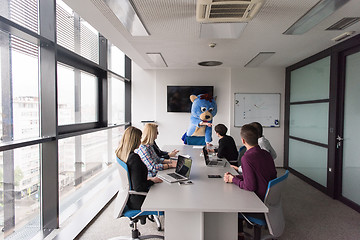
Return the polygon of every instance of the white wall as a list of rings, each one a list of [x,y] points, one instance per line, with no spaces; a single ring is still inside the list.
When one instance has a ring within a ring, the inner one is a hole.
[[[277,158],[275,161],[275,165],[280,167],[283,166],[284,153],[284,118],[285,86],[285,68],[243,68],[241,69],[232,69],[231,74],[231,106],[233,110],[234,97],[234,93],[280,93],[281,95],[280,128],[264,128],[263,131],[264,135],[270,142],[277,154]],[[234,115],[233,111],[230,111],[230,121],[231,127],[230,129],[231,137],[232,135],[239,146],[241,142],[240,133],[240,128],[234,128]]]
[[[213,122],[216,126],[217,123],[223,123],[228,126],[230,122],[230,108],[228,107],[230,104],[230,71],[223,69],[215,69],[193,70],[188,69],[184,70],[165,70],[157,71],[156,90],[156,119],[159,125],[159,130],[160,134],[157,141],[160,145],[171,144],[184,144],[181,140],[182,135],[187,131],[190,121],[190,113],[167,113],[167,101],[166,90],[167,85],[200,85],[214,86],[214,96],[217,96],[216,102],[217,100],[218,109],[217,114],[214,118]],[[213,139],[213,143],[217,144],[218,139],[214,132],[212,135]]]
[[[156,72],[153,70],[144,70],[137,65],[132,61],[132,101],[131,105],[132,115],[132,125],[142,130],[143,126],[141,123],[142,120],[156,120],[156,114],[155,109],[156,104],[155,100],[156,96],[155,94],[156,88]]]
[[[190,120],[190,113],[167,113],[167,102],[166,85],[210,85],[214,86],[215,91],[214,95],[217,96],[218,112],[214,119],[214,124],[223,123],[229,128],[229,134],[233,136],[238,146],[241,145],[240,133],[240,128],[235,128],[233,120],[233,103],[234,93],[238,92],[245,93],[281,93],[281,111],[280,128],[264,128],[264,136],[269,139],[278,156],[275,162],[277,166],[283,166],[284,120],[285,68],[253,68],[231,69],[233,70],[215,68],[193,69],[159,70],[144,70],[133,63],[132,82],[132,125],[142,129],[141,120],[155,120],[159,126],[159,134],[157,142],[159,146],[168,145],[177,145],[182,144],[181,137],[187,130]],[[218,139],[213,132],[213,144],[217,144]]]
[[[167,145],[175,145],[184,144],[181,140],[182,135],[186,132],[190,122],[190,113],[167,113],[167,85],[200,85],[214,86],[214,95],[217,96],[218,111],[213,122],[214,124],[223,123],[229,127],[230,121],[230,70],[222,69],[213,69],[195,70],[197,69],[158,70],[155,72],[151,70],[144,70],[135,65],[132,74],[132,125],[142,129],[141,120],[155,120],[159,126],[159,135],[157,140],[158,146]],[[213,143],[217,144],[218,138],[213,133]]]

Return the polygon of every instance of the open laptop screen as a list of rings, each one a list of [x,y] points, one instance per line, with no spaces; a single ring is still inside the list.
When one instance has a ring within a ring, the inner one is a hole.
[[[191,158],[187,158],[183,156],[179,155],[178,158],[178,160],[175,172],[187,178],[189,178],[192,163],[192,159]]]
[[[206,164],[209,162],[209,157],[208,152],[205,146],[203,148],[203,153]]]

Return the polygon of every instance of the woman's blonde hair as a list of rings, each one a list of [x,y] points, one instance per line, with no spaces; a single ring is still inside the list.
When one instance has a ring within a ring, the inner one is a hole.
[[[153,144],[157,136],[158,132],[158,125],[154,123],[149,123],[145,124],[143,131],[142,139],[141,143],[144,145],[149,144]]]
[[[141,139],[142,132],[138,128],[130,126],[125,131],[121,139],[118,147],[115,152],[117,157],[121,160],[126,163],[128,158],[129,154],[139,147]]]

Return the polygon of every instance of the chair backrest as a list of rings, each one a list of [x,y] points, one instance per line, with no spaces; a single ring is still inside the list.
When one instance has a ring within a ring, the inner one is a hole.
[[[246,151],[247,150],[245,146],[241,146],[239,149],[238,156],[238,164],[240,167],[241,163],[241,159],[244,154]]]
[[[285,221],[283,213],[281,198],[281,194],[282,192],[289,174],[289,171],[287,170],[284,175],[275,179],[270,181],[268,184],[267,192],[264,201],[265,205],[268,207],[269,211],[268,213],[265,213],[266,222],[267,222],[268,229],[271,235],[275,237],[279,237],[283,233],[285,226]]]
[[[119,191],[117,195],[114,212],[115,218],[120,218],[122,215],[123,211],[126,206],[129,196],[129,191],[131,188],[131,184],[130,177],[128,171],[128,169],[126,163],[122,161],[117,157],[117,165],[120,177],[120,184]]]
[[[195,136],[187,136],[186,141],[187,139],[187,143],[185,144],[190,145],[206,145],[205,141],[205,137]]]

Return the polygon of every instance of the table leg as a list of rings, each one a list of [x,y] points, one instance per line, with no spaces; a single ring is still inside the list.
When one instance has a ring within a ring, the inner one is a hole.
[[[165,211],[165,224],[164,228],[165,239],[172,240],[204,240],[204,213],[200,212],[187,212],[169,211]]]
[[[206,212],[205,214],[204,212],[205,238],[207,240],[217,240],[221,239],[232,240],[237,240],[238,230],[237,232],[238,213],[217,213],[219,212],[214,213]]]

